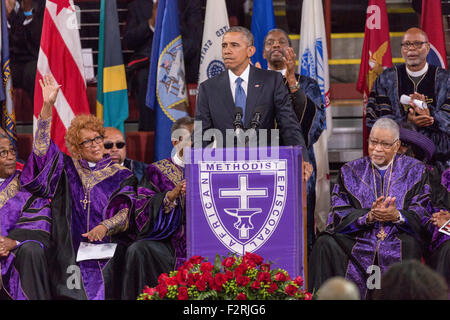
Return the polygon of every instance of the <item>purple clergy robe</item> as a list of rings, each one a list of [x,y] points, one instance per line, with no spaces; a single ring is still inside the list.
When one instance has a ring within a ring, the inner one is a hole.
[[[80,242],[89,242],[82,235],[100,224],[104,225],[108,230],[104,239],[95,243],[121,242],[117,239],[128,229],[129,221],[129,212],[132,208],[135,195],[136,180],[130,170],[112,162],[108,154],[96,164],[94,168],[90,168],[86,160],[77,160],[62,153],[50,138],[51,119],[45,120],[39,119],[33,151],[25,167],[21,182],[29,184],[34,191],[44,197],[52,198],[52,212],[54,220],[52,231],[52,263],[51,282],[56,287],[56,298],[86,299],[93,300],[117,298],[104,287],[108,282],[108,289],[120,286],[121,274],[113,276],[106,270],[109,262],[119,255],[118,247],[112,259],[89,260],[76,262],[76,257]],[[71,274],[68,270],[74,266],[78,266],[81,274],[81,288],[68,288],[68,280]]]

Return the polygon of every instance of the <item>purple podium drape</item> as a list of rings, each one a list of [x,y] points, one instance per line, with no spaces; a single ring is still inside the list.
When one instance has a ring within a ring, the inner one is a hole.
[[[302,168],[301,147],[295,147],[261,148],[209,149],[192,149],[186,162],[185,174],[187,185],[186,203],[187,239],[187,256],[201,255],[213,262],[216,254],[225,255],[232,253],[242,255],[246,252],[253,252],[274,263],[271,268],[284,268],[292,278],[298,275],[305,276],[304,263],[306,253],[304,249],[305,237],[303,221],[302,186]]]

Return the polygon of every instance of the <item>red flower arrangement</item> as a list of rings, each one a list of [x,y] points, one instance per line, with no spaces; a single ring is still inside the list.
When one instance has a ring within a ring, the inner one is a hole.
[[[263,258],[256,254],[247,252],[243,257],[230,256],[221,258],[217,254],[213,265],[200,256],[193,256],[175,271],[159,275],[157,287],[151,288],[147,285],[137,300],[246,300],[312,300],[312,294],[303,289],[303,280],[301,275],[292,280],[287,271],[280,269],[271,269],[271,263],[263,263]]]

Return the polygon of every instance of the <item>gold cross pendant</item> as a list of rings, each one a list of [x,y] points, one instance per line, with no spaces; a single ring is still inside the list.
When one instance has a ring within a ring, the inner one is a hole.
[[[85,197],[84,200],[80,200],[80,204],[81,202],[84,206],[84,210],[86,210],[87,203],[88,205],[90,202],[91,201],[87,200],[87,196],[85,193]]]
[[[382,226],[381,229],[377,235],[377,238],[381,240],[382,241],[386,240],[385,239],[388,235],[384,230]]]

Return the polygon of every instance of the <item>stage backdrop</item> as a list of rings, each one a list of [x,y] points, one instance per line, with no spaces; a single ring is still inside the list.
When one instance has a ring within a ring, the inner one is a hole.
[[[187,256],[200,255],[207,258],[213,263],[216,254],[225,255],[232,252],[242,256],[246,251],[256,253],[273,262],[272,268],[285,268],[291,277],[299,275],[305,277],[305,234],[302,198],[302,163],[300,147],[280,147],[277,159],[270,154],[276,149],[261,148],[233,149],[192,149],[187,162],[185,174],[187,183],[186,205],[187,233]]]

